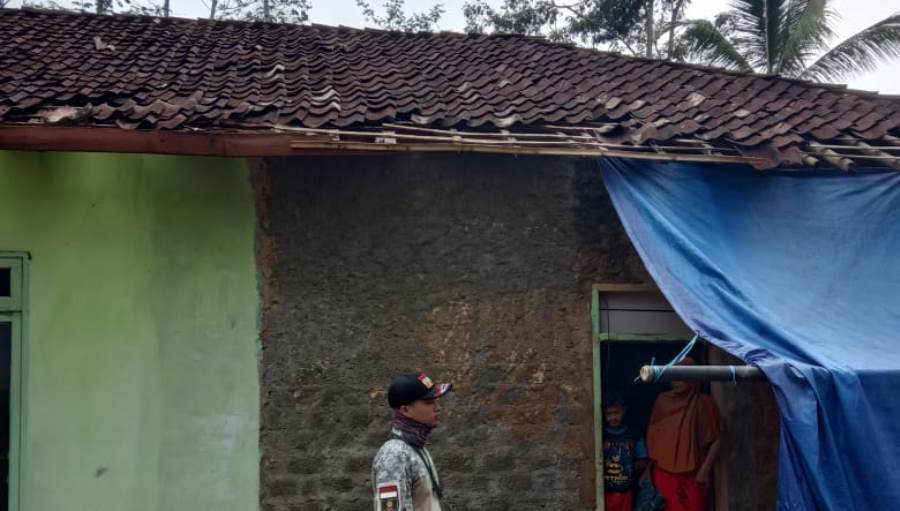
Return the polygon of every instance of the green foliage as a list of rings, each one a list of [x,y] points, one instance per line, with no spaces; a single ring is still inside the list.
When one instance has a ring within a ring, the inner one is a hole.
[[[24,0],[21,6],[25,8],[36,8],[60,11],[106,14],[112,14],[116,13],[155,16],[164,16],[163,6],[144,2],[140,0],[76,0],[72,2],[61,2],[54,0]],[[4,6],[3,0],[0,0],[0,7]]]
[[[367,21],[381,28],[389,30],[413,32],[433,30],[437,28],[437,24],[445,12],[443,5],[439,3],[434,5],[428,10],[423,12],[410,14],[405,14],[405,0],[384,0],[383,5],[384,15],[378,15],[367,0],[356,0],[357,5],[361,8]]]
[[[557,24],[562,17],[560,11],[552,1],[542,0],[505,0],[498,11],[482,0],[476,0],[465,4],[463,12],[467,22],[466,31],[472,33],[482,33],[490,31],[531,35],[542,35],[557,29]]]
[[[900,57],[900,14],[889,17],[856,34],[829,50],[829,42],[835,36],[834,25],[838,15],[829,7],[830,0],[733,0],[731,9],[717,17],[716,22],[692,21],[681,23],[678,44],[687,60],[736,69],[823,81],[849,78],[862,72],[874,70],[878,64]]]
[[[578,0],[562,3],[549,0],[506,0],[496,9],[483,0],[471,0],[465,4],[464,9],[468,32],[477,33],[492,32],[543,35],[552,40],[574,42],[595,46],[601,45],[615,51],[621,51],[639,55],[663,57],[670,53],[670,49],[661,38],[668,34],[665,27],[680,19],[689,0]]]
[[[829,51],[800,73],[800,77],[821,81],[848,78],[865,71],[871,71],[876,69],[879,63],[888,62],[900,58],[900,14],[895,14],[873,25],[849,38]]]
[[[753,68],[725,35],[728,31],[724,25],[729,21],[727,17],[719,16],[714,23],[707,20],[693,20],[680,23],[678,27],[683,27],[684,31],[681,35],[676,51],[677,59],[703,62],[714,66],[743,71],[753,72]]]
[[[308,12],[311,8],[311,0],[227,0],[220,2],[212,1],[215,11],[211,13],[211,17],[218,19],[238,19],[250,21],[259,21],[281,23],[303,23],[308,21]]]

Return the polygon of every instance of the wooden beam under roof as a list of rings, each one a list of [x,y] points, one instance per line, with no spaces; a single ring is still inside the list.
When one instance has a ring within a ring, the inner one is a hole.
[[[452,129],[423,128],[394,123],[350,129],[277,127],[267,130],[250,129],[240,126],[220,127],[205,131],[132,130],[110,127],[58,126],[21,124],[0,126],[0,149],[42,151],[112,152],[231,157],[259,157],[350,154],[361,155],[420,152],[441,153],[470,153],[586,157],[607,157],[680,162],[747,164],[759,169],[773,168],[778,165],[771,159],[743,153],[736,146],[724,147],[690,139],[674,139],[663,145],[622,143],[604,138],[603,134],[591,135],[591,129],[559,131],[534,126],[530,131],[460,131]],[[876,146],[858,142],[853,145],[827,145],[810,142],[806,151],[799,154],[803,165],[810,167],[829,165],[847,171],[858,165],[900,169],[900,153],[892,146]]]

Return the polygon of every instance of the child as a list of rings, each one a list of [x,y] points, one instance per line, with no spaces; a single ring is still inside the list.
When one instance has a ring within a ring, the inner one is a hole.
[[[627,408],[621,394],[615,393],[604,398],[604,415],[605,423],[603,441],[605,511],[632,511],[634,483],[646,466],[647,452],[643,441],[637,432],[632,432],[625,424],[624,420]]]

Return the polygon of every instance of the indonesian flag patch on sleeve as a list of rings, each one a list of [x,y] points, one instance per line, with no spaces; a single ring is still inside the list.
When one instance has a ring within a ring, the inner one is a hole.
[[[378,511],[398,511],[400,508],[400,503],[399,486],[397,482],[380,483],[377,488]]]

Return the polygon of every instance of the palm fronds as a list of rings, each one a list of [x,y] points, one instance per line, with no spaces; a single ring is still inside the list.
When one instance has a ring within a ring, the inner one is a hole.
[[[834,81],[847,78],[866,71],[874,70],[878,63],[900,57],[900,13],[897,13],[869,27],[845,40],[822,56],[800,74],[800,77],[820,81]]]
[[[730,15],[734,22],[735,35],[734,40],[735,46],[742,49],[753,67],[771,73],[776,59],[775,55],[781,38],[780,24],[782,20],[783,0],[733,0]]]
[[[828,41],[835,35],[831,25],[837,17],[836,13],[828,7],[828,0],[792,0],[788,5],[784,15],[782,32],[785,37],[779,51],[778,59],[773,70],[777,74],[788,76],[796,76],[802,73],[810,59],[828,48]]]
[[[714,24],[707,20],[691,20],[677,24],[685,28],[678,39],[684,55],[689,61],[701,62],[708,65],[719,66],[731,69],[752,72],[753,68],[737,48]]]

